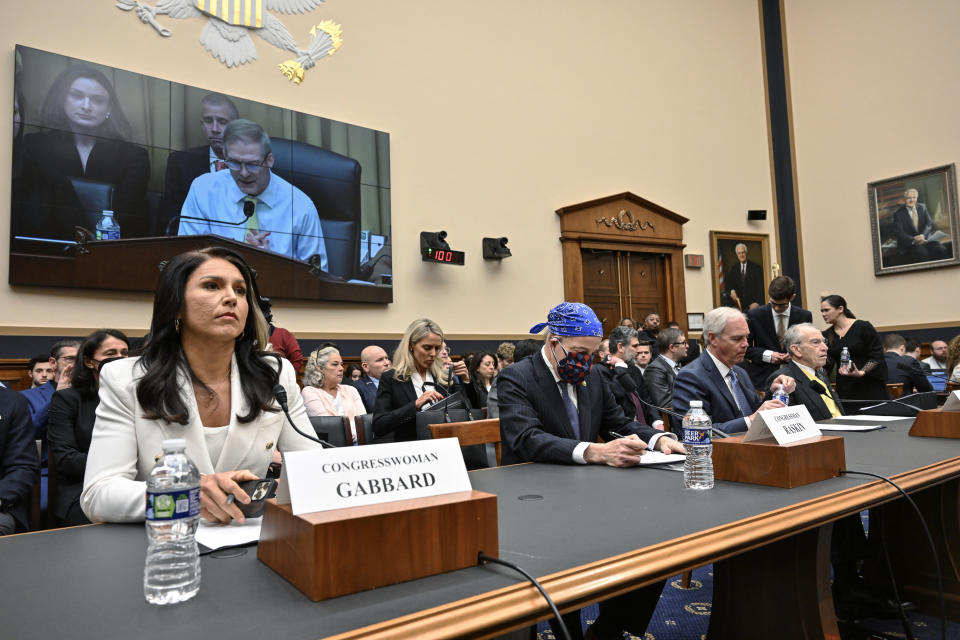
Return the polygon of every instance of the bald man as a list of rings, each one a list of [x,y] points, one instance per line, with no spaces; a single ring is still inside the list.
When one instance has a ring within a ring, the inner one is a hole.
[[[391,367],[391,362],[385,350],[377,345],[371,345],[364,348],[361,352],[361,367],[363,374],[358,380],[351,382],[360,393],[363,403],[368,413],[373,413],[374,405],[381,375]]]

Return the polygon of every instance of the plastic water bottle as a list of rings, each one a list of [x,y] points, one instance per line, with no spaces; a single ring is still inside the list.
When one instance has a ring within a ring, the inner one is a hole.
[[[851,360],[848,348],[847,347],[843,347],[840,358],[840,368],[850,368],[851,364]]]
[[[147,481],[146,498],[146,528],[148,544],[144,573],[144,594],[148,603],[161,605],[182,602],[195,596],[199,590],[200,576],[199,556],[195,536],[200,516],[200,472],[185,453],[186,442],[182,439],[169,439],[162,442],[163,455],[153,469]]]
[[[772,399],[778,400],[785,405],[789,405],[789,394],[787,394],[782,384],[777,384],[772,395]]]
[[[712,451],[711,432],[712,424],[711,419],[702,408],[702,401],[691,401],[689,410],[684,417],[682,423],[683,441],[686,451],[686,456],[684,464],[684,487],[690,489],[711,489],[714,485],[714,475],[712,459]]]
[[[120,227],[114,219],[114,212],[110,210],[103,210],[102,216],[96,225],[96,240],[113,240],[120,239]]]

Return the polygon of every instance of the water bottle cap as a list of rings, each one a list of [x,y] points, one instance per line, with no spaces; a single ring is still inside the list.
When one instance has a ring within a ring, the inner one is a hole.
[[[115,213],[111,210],[103,210],[102,213],[105,216],[113,216],[114,214]]]
[[[703,404],[702,401],[698,400],[694,400],[689,402],[689,407],[692,408],[702,408]]]
[[[181,438],[175,438],[173,439],[167,439],[162,442],[162,448],[165,452],[168,451],[181,451],[185,450],[186,444],[185,439]]]

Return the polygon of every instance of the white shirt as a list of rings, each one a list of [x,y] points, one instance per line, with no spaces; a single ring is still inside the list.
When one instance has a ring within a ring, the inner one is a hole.
[[[418,398],[427,390],[426,387],[429,386],[431,390],[437,390],[433,385],[425,385],[425,380],[417,371],[413,371],[410,377],[410,379],[414,387],[415,393]],[[434,379],[429,370],[426,373],[426,382],[434,383]],[[422,411],[436,403],[434,402],[426,402],[418,411]]]
[[[730,392],[732,397],[737,405],[739,406],[736,400],[736,395],[734,392],[732,381],[732,377],[728,375],[731,369],[714,356],[708,347],[706,351],[713,361]],[[745,416],[744,418],[745,424],[748,428],[752,422],[750,417]],[[750,410],[749,406],[745,407],[741,407],[741,414],[744,409]]]
[[[773,319],[773,325],[776,333],[776,331],[778,316],[783,315],[784,317],[784,325],[785,329],[789,327],[789,320],[791,309],[791,304],[788,303],[786,310],[781,315],[771,306],[771,312]],[[773,350],[764,350],[762,356],[762,360],[767,363],[772,363],[772,358]]]
[[[227,435],[229,424],[221,427],[211,427],[213,428],[204,427],[204,435],[211,462],[215,468],[220,457]]]
[[[668,363],[673,370],[675,374],[678,372],[679,364],[670,358],[663,354],[660,354],[658,357],[662,359]]]

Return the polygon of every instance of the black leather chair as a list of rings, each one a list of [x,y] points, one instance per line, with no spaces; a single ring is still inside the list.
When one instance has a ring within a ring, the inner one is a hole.
[[[353,445],[353,441],[350,433],[349,422],[347,418],[339,416],[312,416],[309,418],[317,437],[337,447]]]
[[[359,162],[352,158],[309,144],[281,138],[270,138],[275,161],[272,171],[303,191],[313,202],[317,208],[322,226],[330,273],[347,279],[355,277],[359,268],[359,259],[361,220],[361,168]]]
[[[114,185],[110,183],[99,182],[79,177],[69,176],[70,180],[83,209],[84,217],[78,224],[93,232],[104,210],[113,210],[113,201]]]

